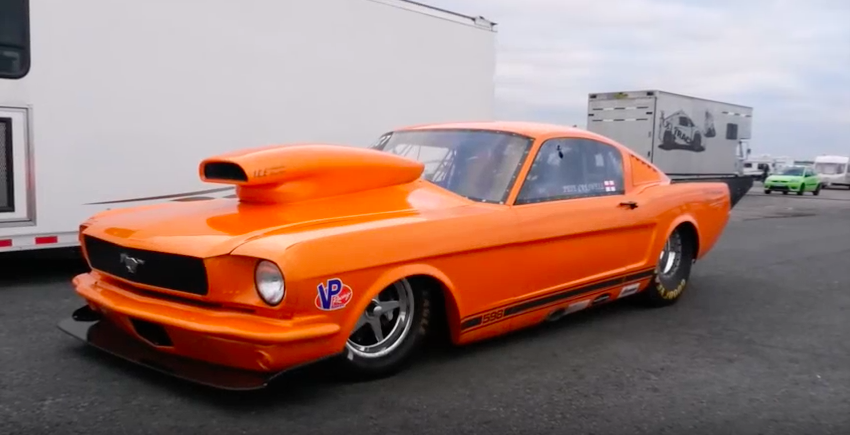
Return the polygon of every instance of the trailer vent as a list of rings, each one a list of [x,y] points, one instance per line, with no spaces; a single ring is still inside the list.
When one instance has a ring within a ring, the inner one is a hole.
[[[246,173],[242,167],[235,163],[227,162],[209,162],[204,167],[204,177],[209,180],[220,180],[239,181],[244,182],[249,180]]]

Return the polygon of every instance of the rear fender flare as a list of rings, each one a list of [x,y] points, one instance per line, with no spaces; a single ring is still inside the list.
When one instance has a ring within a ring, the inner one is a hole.
[[[701,240],[701,231],[696,219],[691,214],[682,214],[674,218],[662,234],[663,236],[661,239],[656,241],[656,249],[652,252],[656,253],[661,251],[666,241],[672,234],[674,230],[684,223],[689,223],[694,227],[696,234],[697,252],[695,254],[694,258],[697,259],[701,258],[700,246],[702,246]],[[653,257],[654,262],[658,260]]]
[[[373,298],[386,288],[399,280],[415,276],[427,276],[437,281],[442,285],[446,313],[452,337],[456,337],[458,332],[458,325],[459,301],[457,292],[451,280],[441,271],[435,267],[427,264],[420,263],[403,265],[384,271],[365,292],[353,307],[352,312],[357,314],[346,319],[344,324],[340,325],[346,336],[350,335],[360,316],[366,309]]]

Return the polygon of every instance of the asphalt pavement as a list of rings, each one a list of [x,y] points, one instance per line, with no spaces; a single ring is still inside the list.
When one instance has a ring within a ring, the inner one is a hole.
[[[393,378],[366,383],[335,382],[323,365],[291,374],[270,389],[255,393],[227,393],[187,384],[125,363],[90,349],[59,331],[54,324],[82,304],[69,287],[69,279],[84,268],[74,259],[0,257],[0,434],[256,434],[546,434],[551,433],[602,434],[849,434],[850,425],[850,191],[825,191],[819,196],[763,195],[757,185],[740,203],[722,239],[710,255],[695,266],[691,285],[680,303],[664,309],[646,309],[626,300],[574,315],[555,323],[463,348],[434,349],[417,365]]]

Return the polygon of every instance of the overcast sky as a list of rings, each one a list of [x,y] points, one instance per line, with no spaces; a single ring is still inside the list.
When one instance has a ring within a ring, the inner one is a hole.
[[[421,0],[425,3],[470,15],[481,15],[497,23],[497,117],[585,126],[587,93],[652,88],[754,107],[752,154],[788,155],[802,160],[821,153],[850,154],[850,0],[543,0]]]

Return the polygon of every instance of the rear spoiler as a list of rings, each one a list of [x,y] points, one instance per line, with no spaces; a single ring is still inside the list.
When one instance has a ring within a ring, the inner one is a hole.
[[[739,201],[744,197],[753,186],[754,178],[750,176],[746,176],[734,174],[666,174],[670,178],[672,183],[695,182],[700,182],[725,183],[728,187],[730,192],[731,206],[733,209]]]

